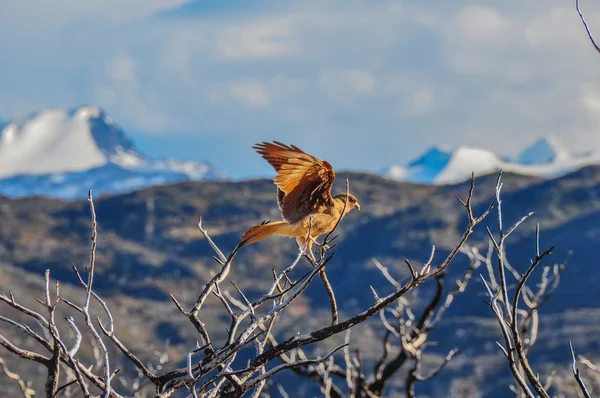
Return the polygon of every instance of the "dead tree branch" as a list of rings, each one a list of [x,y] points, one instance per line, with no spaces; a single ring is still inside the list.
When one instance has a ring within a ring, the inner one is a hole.
[[[487,229],[491,244],[497,258],[497,276],[492,265],[492,257],[477,255],[480,260],[486,263],[489,282],[482,275],[482,281],[486,289],[489,300],[488,304],[495,316],[505,344],[496,343],[506,358],[511,372],[518,386],[514,391],[517,396],[536,397],[550,397],[548,391],[549,383],[543,384],[539,376],[533,369],[527,356],[529,350],[537,340],[539,325],[539,309],[543,306],[556,290],[560,281],[560,275],[565,266],[559,265],[547,266],[542,269],[540,281],[534,289],[527,285],[529,279],[540,264],[552,251],[554,246],[542,251],[540,247],[540,234],[539,223],[536,229],[534,251],[536,255],[522,275],[507,262],[505,239],[533,214],[531,213],[522,218],[518,221],[505,232],[502,225],[501,200],[500,196],[502,185],[500,175],[496,188],[496,208],[498,212],[498,234],[496,238],[489,229]],[[506,275],[512,275],[516,281],[512,301],[508,299],[510,295]],[[586,391],[578,372],[575,368],[575,358],[573,355],[573,373],[585,394]],[[519,309],[521,298],[526,309]]]
[[[20,375],[10,371],[7,366],[3,358],[0,358],[0,368],[6,377],[16,382],[23,395],[24,398],[30,398],[34,397],[37,393],[31,388],[31,382],[23,380]]]
[[[600,47],[596,42],[586,21],[580,8],[579,1],[580,0],[575,0],[576,5],[576,9],[588,36],[592,44],[598,53],[600,53]]]
[[[591,396],[582,378],[581,377],[579,369],[577,367],[577,362],[574,350],[571,342],[569,340],[569,346],[572,359],[572,372],[582,392],[586,398],[591,398]]]
[[[360,313],[340,321],[334,292],[323,271],[335,253],[329,253],[330,233],[322,241],[320,258],[308,258],[313,267],[297,280],[291,279],[291,273],[305,255],[305,248],[301,248],[293,263],[279,271],[274,271],[272,286],[258,299],[251,299],[231,281],[230,271],[239,246],[227,258],[199,222],[198,227],[215,253],[218,271],[203,288],[189,311],[171,294],[172,299],[178,311],[189,319],[202,342],[186,354],[186,366],[163,371],[148,366],[117,337],[117,325],[106,302],[94,291],[95,266],[98,233],[95,210],[91,192],[88,199],[92,221],[92,239],[87,280],[73,267],[84,293],[81,305],[60,296],[57,283],[56,299],[51,298],[49,273],[47,273],[44,305],[48,314],[44,316],[17,303],[13,295],[0,296],[0,300],[39,324],[49,333],[43,337],[28,326],[5,317],[0,320],[19,329],[44,349],[44,354],[22,350],[0,335],[0,344],[15,355],[48,367],[47,394],[52,397],[71,386],[78,386],[85,397],[91,397],[92,388],[101,390],[103,398],[122,398],[115,390],[112,381],[116,373],[110,371],[109,351],[96,327],[100,328],[103,337],[111,341],[149,383],[154,386],[156,397],[167,398],[184,388],[193,397],[239,397],[248,393],[257,398],[270,378],[281,371],[291,370],[316,382],[326,396],[344,397],[343,387],[333,379],[343,377],[352,396],[379,397],[388,380],[406,363],[414,363],[414,371],[410,373],[410,384],[434,378],[457,352],[453,349],[440,366],[428,375],[421,375],[419,369],[429,333],[438,325],[457,294],[462,293],[481,261],[465,243],[475,228],[491,211],[491,206],[480,216],[473,215],[472,202],[474,182],[472,178],[467,198],[461,202],[466,212],[468,223],[463,235],[438,266],[432,265],[435,247],[429,259],[418,272],[411,262],[406,262],[412,277],[406,284],[396,280],[387,269],[379,264],[382,274],[395,288],[394,292],[380,298],[374,290],[375,302]],[[332,316],[331,324],[305,334],[293,336],[278,342],[273,333],[277,321],[290,305],[302,295],[316,276],[320,276],[330,297]],[[349,333],[346,344],[312,360],[304,351],[305,346],[325,340],[368,320],[379,313],[386,329],[382,355],[371,378],[366,375],[360,352],[349,347]],[[65,320],[75,337],[69,344],[59,335],[55,317],[56,307],[62,302],[81,315],[91,338],[89,342],[98,347],[98,364],[93,370],[78,359],[84,338],[73,317]],[[216,297],[231,320],[226,338],[222,342],[212,339],[201,317],[203,306],[210,295]],[[406,295],[431,278],[436,283],[433,298],[417,317],[408,302]],[[471,264],[461,279],[447,292],[444,287],[448,266],[461,251],[469,256]],[[243,368],[234,361],[241,351],[248,352],[253,346],[255,354]],[[98,318],[92,323],[91,304],[95,300],[105,312],[105,320]],[[401,353],[390,358],[391,337],[397,338]],[[335,363],[335,353],[344,347],[345,368]],[[140,384],[120,382],[124,387],[131,386],[126,394],[135,395]],[[61,384],[60,366],[68,368],[70,376]],[[225,288],[226,280],[232,282],[238,299]],[[393,324],[386,319],[390,313],[395,317]]]

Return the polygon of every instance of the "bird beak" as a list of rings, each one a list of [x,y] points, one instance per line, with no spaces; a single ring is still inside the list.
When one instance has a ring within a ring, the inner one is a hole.
[[[357,201],[354,206],[359,212],[360,210],[360,205]]]

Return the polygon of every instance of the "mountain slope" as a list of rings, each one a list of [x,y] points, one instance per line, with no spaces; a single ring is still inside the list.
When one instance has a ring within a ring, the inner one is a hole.
[[[560,144],[555,138],[550,136],[551,137],[544,137],[537,140],[528,147],[521,151],[515,160],[516,163],[527,165],[542,164],[546,164],[564,162],[568,160],[570,156],[568,152]]]
[[[133,168],[125,168],[110,164],[81,172],[57,173],[38,175],[21,175],[0,179],[0,194],[14,198],[33,196],[41,196],[65,199],[80,199],[86,197],[91,188],[95,195],[125,193],[157,185],[162,185],[191,180],[220,180],[226,178],[221,173],[213,171],[209,165],[195,164],[186,168],[186,163],[170,160]]]
[[[167,293],[176,293],[186,308],[194,304],[200,287],[209,280],[217,266],[211,249],[195,226],[200,214],[214,241],[226,252],[234,248],[244,230],[264,219],[276,219],[278,212],[271,180],[238,182],[189,182],[149,189],[96,200],[99,232],[95,286],[119,315],[114,326],[127,344],[150,356],[145,346],[163,350],[165,338],[171,339],[173,351],[187,352],[198,338],[194,330],[174,307]],[[600,167],[589,167],[551,181],[506,174],[503,201],[505,222],[508,226],[530,211],[537,213],[509,237],[508,246],[510,263],[521,273],[527,268],[534,249],[536,222],[541,222],[541,247],[558,246],[546,265],[567,261],[559,289],[541,311],[541,332],[535,349],[531,351],[532,366],[546,377],[551,372],[541,366],[569,372],[568,340],[572,340],[581,353],[597,354],[598,317],[600,298],[596,291],[600,276],[594,247],[600,244],[600,201]],[[336,255],[328,265],[327,272],[335,290],[342,318],[365,309],[374,299],[370,286],[382,295],[394,289],[372,265],[372,257],[379,259],[394,275],[405,281],[410,277],[403,259],[408,258],[416,265],[428,258],[433,243],[437,246],[436,265],[459,238],[465,225],[464,210],[454,196],[465,197],[468,185],[436,186],[397,182],[376,175],[339,173],[334,192],[343,190],[345,177],[349,177],[352,190],[360,198],[362,209],[349,215],[340,225]],[[90,215],[86,201],[67,202],[43,198],[9,199],[0,197],[0,274],[0,290],[11,289],[19,299],[42,286],[44,270],[49,267],[67,294],[77,283],[70,266],[74,263],[83,268],[89,259]],[[474,374],[483,397],[508,397],[507,368],[495,343],[499,335],[490,308],[484,304],[483,285],[475,278],[447,313],[441,329],[431,339],[440,345],[430,349],[443,355],[451,348],[461,348],[461,355],[431,383],[418,388],[436,388],[423,396],[447,397],[451,383]],[[272,283],[271,269],[285,267],[296,255],[296,243],[291,239],[274,237],[240,250],[230,275],[251,301],[261,296]],[[306,332],[306,325],[326,325],[330,320],[326,313],[329,303],[321,284],[312,284],[301,307],[287,319],[285,335]],[[374,319],[356,343],[368,367],[380,350],[369,345],[384,332],[378,319]],[[210,296],[203,311],[203,319],[212,334],[224,333],[229,322],[220,316],[218,299]],[[473,204],[477,215],[483,213],[493,195],[494,176],[477,179]],[[300,379],[286,385],[291,396],[308,397],[319,395],[299,392],[310,383]],[[469,242],[485,250],[488,238],[483,224],[478,227]],[[463,255],[449,267],[449,283],[464,270],[467,261]],[[427,282],[420,287],[417,299],[427,300],[435,285]],[[29,370],[27,361],[13,361],[10,368]],[[297,270],[299,278],[310,266],[303,260]],[[486,221],[492,230],[497,221],[493,213]],[[10,333],[8,326],[0,324],[0,331]]]
[[[12,197],[39,195],[68,199],[84,197],[90,188],[98,193],[123,193],[149,186],[189,180],[224,179],[226,175],[207,164],[169,159],[156,161],[142,155],[120,127],[98,107],[83,106],[69,111],[56,109],[45,110],[33,115],[21,123],[10,123],[0,130],[0,194]]]

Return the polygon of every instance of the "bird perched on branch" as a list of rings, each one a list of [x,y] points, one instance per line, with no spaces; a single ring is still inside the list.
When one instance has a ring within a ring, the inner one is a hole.
[[[272,235],[295,237],[300,247],[306,246],[309,251],[318,236],[332,231],[343,217],[354,208],[360,211],[360,205],[354,195],[347,193],[332,196],[331,191],[335,177],[335,173],[331,164],[306,153],[294,145],[289,146],[276,141],[272,143],[265,142],[258,144],[253,147],[276,171],[274,182],[277,187],[277,201],[283,220],[275,222],[265,223],[250,228],[243,234],[240,246],[246,246]]]

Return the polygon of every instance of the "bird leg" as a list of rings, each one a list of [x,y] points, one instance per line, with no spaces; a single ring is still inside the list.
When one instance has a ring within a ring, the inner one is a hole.
[[[317,245],[321,250],[322,255],[323,254],[328,250],[330,249],[330,246],[327,244],[322,244],[318,242],[317,242],[316,238],[315,238],[311,236],[310,239],[313,243]]]
[[[314,253],[312,249],[312,244],[314,241],[312,237],[310,237],[310,238],[307,242],[307,248],[309,256],[313,263],[316,264],[317,262],[317,260]]]
[[[298,237],[297,239],[297,243],[300,249],[302,250],[306,249],[306,254],[312,262],[316,263],[317,261],[314,254],[312,250],[312,244],[313,242],[317,242],[311,237],[310,241],[303,237],[302,237]]]

